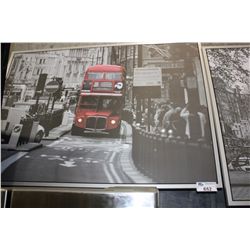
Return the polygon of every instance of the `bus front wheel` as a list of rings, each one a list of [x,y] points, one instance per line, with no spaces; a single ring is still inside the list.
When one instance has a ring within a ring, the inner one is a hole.
[[[71,135],[81,135],[83,133],[83,129],[82,129],[78,127],[73,124],[71,130]]]
[[[119,127],[115,129],[110,132],[111,136],[117,138],[120,136],[120,125]]]

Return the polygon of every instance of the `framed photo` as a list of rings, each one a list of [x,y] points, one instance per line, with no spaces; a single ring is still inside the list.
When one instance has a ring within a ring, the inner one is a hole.
[[[222,187],[219,158],[208,90],[204,83],[199,46],[195,43],[184,43],[182,44],[123,44],[75,46],[68,45],[63,48],[53,48],[53,45],[29,44],[29,48],[37,46],[44,49],[12,52],[8,66],[3,98],[1,123],[2,145],[1,173],[2,186],[33,186],[78,187],[143,186],[152,186],[160,188],[196,188],[196,182],[212,182],[218,188]]]
[[[224,181],[229,206],[239,206],[250,205],[250,45],[244,45],[232,46],[203,46],[202,48],[207,75],[207,78],[213,106],[214,116],[219,148]]]

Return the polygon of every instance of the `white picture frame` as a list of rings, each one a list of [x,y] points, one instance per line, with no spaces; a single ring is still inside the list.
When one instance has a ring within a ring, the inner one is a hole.
[[[101,49],[97,54],[101,59],[103,49],[112,47],[126,47],[141,46],[143,55],[145,60],[143,65],[135,65],[138,67],[147,67],[147,64],[155,60],[157,62],[166,60],[163,66],[170,70],[176,68],[183,70],[184,77],[191,72],[186,73],[181,67],[186,67],[190,71],[189,65],[191,65],[196,78],[193,82],[194,75],[189,75],[187,80],[186,90],[183,86],[183,82],[180,80],[180,88],[184,90],[182,94],[183,96],[183,103],[186,103],[188,99],[188,88],[192,91],[197,90],[198,94],[196,93],[197,98],[202,99],[203,103],[198,104],[206,104],[207,120],[209,127],[210,138],[207,146],[203,144],[203,149],[209,147],[209,155],[214,158],[209,160],[208,169],[205,169],[210,177],[206,178],[206,173],[198,175],[204,177],[192,177],[192,171],[187,166],[188,164],[192,167],[190,163],[186,164],[187,158],[183,158],[184,160],[178,164],[178,170],[172,169],[173,176],[169,175],[163,176],[159,176],[163,179],[156,179],[150,182],[150,172],[149,178],[145,178],[144,181],[132,181],[128,183],[124,182],[118,178],[113,165],[108,166],[106,173],[107,176],[113,176],[111,181],[99,180],[101,181],[63,181],[59,180],[49,181],[45,178],[40,181],[25,178],[22,180],[21,176],[17,181],[15,177],[8,179],[11,175],[9,173],[8,178],[2,172],[2,186],[42,186],[77,187],[96,187],[129,186],[133,185],[138,186],[152,186],[163,189],[167,188],[172,189],[196,189],[196,182],[214,182],[217,188],[222,188],[222,183],[219,158],[215,130],[213,124],[212,107],[209,96],[202,69],[201,54],[197,43],[189,44],[162,44],[158,45],[142,44],[123,44],[110,45],[104,44],[80,46],[71,46],[59,48],[58,46],[52,49],[50,48],[36,50],[31,49],[23,51],[16,51],[11,54],[8,67],[7,78],[8,78],[13,66],[14,59],[19,56],[25,58],[26,54],[29,61],[32,54],[37,54],[39,59],[41,54],[46,60],[46,54],[55,56],[63,51],[87,49]],[[189,53],[180,50],[179,53],[185,53],[186,61],[182,60],[172,60],[170,63],[166,58],[168,55],[167,51],[169,47],[174,46],[182,48],[186,46],[196,51],[195,60],[188,59]],[[199,163],[193,163],[194,172],[198,170],[202,172],[202,158],[200,158]],[[201,157],[201,148],[198,144],[197,148],[193,156],[196,157]],[[154,140],[158,138],[152,133],[148,133],[146,139]],[[146,174],[148,169],[145,170],[142,164],[138,169],[144,173],[140,177]],[[171,140],[171,135],[168,135],[161,140]],[[68,159],[67,167],[73,166],[72,161]],[[152,163],[151,169],[154,171],[154,163]],[[157,152],[157,149],[152,148],[152,152]],[[171,72],[169,81],[175,81],[171,77]],[[30,158],[28,154],[26,158],[28,162]],[[178,145],[176,151],[176,157],[178,154]],[[186,166],[187,169],[182,168],[182,164]],[[131,157],[131,152],[126,157]],[[126,172],[131,172],[133,167]],[[122,52],[118,48],[118,54]],[[144,131],[140,135],[145,136]],[[34,74],[41,73],[34,71]],[[136,55],[139,56],[138,50]],[[169,84],[165,82],[165,85]],[[131,58],[133,57],[131,53]]]
[[[214,120],[216,131],[222,171],[223,175],[223,184],[227,198],[228,206],[250,206],[250,153],[249,149],[250,143],[250,132],[249,128],[250,123],[249,116],[250,111],[249,107],[250,99],[249,97],[250,81],[249,75],[250,71],[250,44],[236,44],[232,45],[201,45],[203,57],[204,72],[206,75],[206,83],[209,89],[210,96],[213,109]]]

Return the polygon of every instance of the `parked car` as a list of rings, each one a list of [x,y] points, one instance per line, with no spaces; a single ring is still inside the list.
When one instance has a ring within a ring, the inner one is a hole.
[[[26,109],[18,107],[2,107],[1,112],[1,130],[2,138],[8,138],[11,134],[12,130],[16,124],[20,124],[22,120],[27,119],[34,119],[27,111]],[[39,126],[38,124],[36,133],[32,134],[30,138],[31,143],[32,142],[40,142],[42,139],[44,135],[44,129],[40,124]]]

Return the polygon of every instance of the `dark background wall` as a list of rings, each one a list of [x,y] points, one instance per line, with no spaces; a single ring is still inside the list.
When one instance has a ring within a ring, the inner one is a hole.
[[[3,90],[4,90],[5,78],[7,67],[8,59],[9,55],[10,45],[9,43],[4,43],[6,44],[1,44],[1,102],[2,104]]]
[[[191,207],[198,208],[222,208],[226,207],[226,202],[224,192],[224,191],[219,189],[217,193],[197,193],[196,190],[160,190],[160,197],[159,202],[160,207],[165,208],[163,207],[176,208],[193,208]]]

